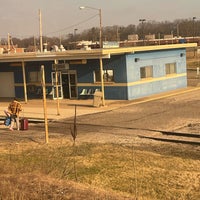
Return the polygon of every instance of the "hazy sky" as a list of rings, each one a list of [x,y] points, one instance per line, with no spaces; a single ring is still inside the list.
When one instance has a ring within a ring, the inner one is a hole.
[[[0,35],[1,38],[6,38],[8,33],[15,37],[21,38],[35,36],[39,36],[39,8],[42,13],[42,25],[43,35],[52,36],[52,35],[59,36],[65,35],[70,33],[74,33],[74,29],[78,29],[76,33],[80,32],[85,29],[99,26],[99,20],[98,11],[90,9],[80,10],[79,6],[88,6],[102,9],[102,25],[105,26],[119,25],[126,26],[130,24],[138,24],[140,18],[145,18],[146,20],[165,21],[172,21],[175,19],[188,19],[194,16],[200,21],[200,0],[6,0],[2,1],[0,8],[0,26],[1,24]]]

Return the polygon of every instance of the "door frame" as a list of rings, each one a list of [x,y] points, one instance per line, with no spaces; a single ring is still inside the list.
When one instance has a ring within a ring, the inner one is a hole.
[[[63,70],[62,75],[67,75],[68,77],[68,83],[69,99],[74,99],[78,98],[78,94],[77,81],[77,71],[75,70],[67,70],[69,71],[64,71]],[[74,84],[71,83],[71,80],[70,75],[74,75]],[[72,96],[72,93],[74,87],[75,93],[74,91],[75,96]],[[64,93],[63,96],[65,96]],[[63,85],[62,86],[63,88]]]
[[[54,71],[56,72],[51,72],[52,85],[53,99],[63,99],[63,95],[62,80],[62,72],[60,71]],[[58,89],[58,98],[57,95],[57,87]],[[56,76],[57,74],[57,77]],[[57,79],[57,82],[56,80]]]

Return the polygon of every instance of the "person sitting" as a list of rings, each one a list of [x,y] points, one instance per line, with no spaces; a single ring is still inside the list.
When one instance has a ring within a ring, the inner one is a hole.
[[[11,117],[11,123],[9,128],[12,132],[13,130],[13,128],[16,121],[17,130],[21,129],[20,128],[19,115],[20,111],[22,111],[22,107],[19,101],[15,98],[14,99],[10,104],[9,103],[8,110],[6,111],[4,111],[6,115]]]

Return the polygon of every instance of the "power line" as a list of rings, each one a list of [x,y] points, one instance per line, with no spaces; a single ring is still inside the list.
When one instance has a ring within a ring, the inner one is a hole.
[[[99,15],[97,14],[94,15],[84,20],[77,23],[64,28],[57,31],[47,32],[49,33],[45,34],[46,36],[51,34],[63,32],[64,31],[70,29],[79,25],[87,22],[91,20],[97,16]],[[32,35],[24,35],[12,34],[12,37],[20,38],[24,38],[35,37]],[[5,35],[0,35],[1,40],[2,39],[6,39],[8,37]],[[39,37],[39,34],[34,35],[37,37]]]
[[[78,23],[64,28],[57,31],[49,32],[45,35],[48,35],[56,33],[62,32],[68,29],[70,29],[84,23],[88,21],[89,21],[99,15],[97,14],[96,14],[92,16],[91,17],[84,20]]]

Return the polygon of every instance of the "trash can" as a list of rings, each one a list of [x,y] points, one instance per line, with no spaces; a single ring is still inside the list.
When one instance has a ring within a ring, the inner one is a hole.
[[[102,99],[103,96],[101,91],[97,91],[94,93],[93,102],[93,106],[95,107],[99,107],[102,105],[102,101],[103,97]]]

